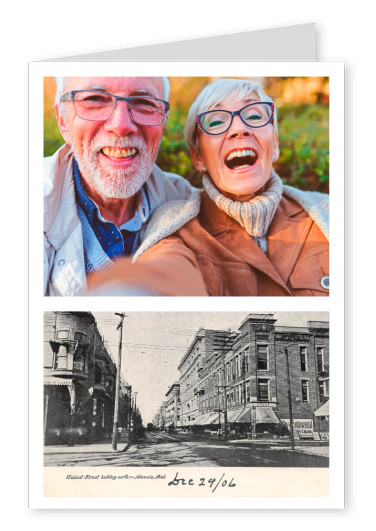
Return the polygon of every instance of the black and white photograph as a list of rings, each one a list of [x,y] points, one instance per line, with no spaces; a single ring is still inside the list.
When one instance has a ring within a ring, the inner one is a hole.
[[[329,468],[329,313],[322,312],[83,312],[54,311],[44,313],[44,467],[125,467],[242,467]]]

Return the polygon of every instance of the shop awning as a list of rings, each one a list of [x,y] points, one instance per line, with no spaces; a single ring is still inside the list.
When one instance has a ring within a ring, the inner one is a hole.
[[[97,394],[106,394],[106,390],[105,386],[101,383],[94,383],[93,386],[93,392]]]
[[[273,424],[279,424],[280,421],[273,411],[272,407],[256,407],[256,415],[255,422],[256,424],[260,423]]]
[[[227,418],[228,422],[233,423],[235,423],[242,412],[244,410],[240,409],[235,409],[237,410],[231,410],[227,412]]]
[[[240,423],[251,423],[251,409],[253,409],[249,406],[245,408],[244,409],[240,414],[237,419],[237,422]]]
[[[219,417],[218,413],[214,413],[213,415],[212,413],[206,421],[206,424],[219,424]],[[223,421],[223,417],[221,414],[221,421]]]
[[[329,400],[323,404],[317,411],[315,411],[314,415],[318,417],[320,416],[324,416],[329,417]]]
[[[197,422],[196,420],[196,425],[200,425],[202,426],[206,424],[206,419],[211,415],[207,413],[198,417]]]
[[[202,420],[203,422],[204,417],[206,417],[206,415],[201,415],[197,417],[193,422],[194,425],[203,425],[203,424]]]
[[[263,423],[270,424],[279,424],[279,420],[277,416],[276,416],[272,407],[268,406],[263,407],[259,406],[252,406],[255,410],[254,423],[257,424]],[[237,423],[252,423],[251,411],[252,413],[252,407],[247,406],[236,420]]]
[[[44,385],[53,386],[55,385],[60,386],[70,386],[72,382],[72,379],[62,378],[50,376],[51,377],[45,377],[44,380]]]
[[[219,416],[218,415],[217,413],[209,412],[211,413],[206,413],[200,416],[197,420],[196,424],[199,425],[203,426],[208,425]]]

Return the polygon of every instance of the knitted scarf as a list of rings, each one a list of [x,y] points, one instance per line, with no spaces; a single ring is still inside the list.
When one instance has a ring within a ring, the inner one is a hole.
[[[280,202],[283,190],[282,182],[278,175],[272,169],[270,178],[266,185],[266,189],[258,196],[247,202],[242,202],[234,201],[226,197],[221,193],[206,173],[203,178],[203,185],[206,192],[216,206],[239,223],[254,240],[263,252],[267,254],[267,232],[276,210]]]

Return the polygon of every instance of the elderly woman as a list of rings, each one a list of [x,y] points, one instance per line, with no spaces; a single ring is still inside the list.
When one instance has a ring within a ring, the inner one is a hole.
[[[223,79],[214,82],[204,88],[191,107],[186,124],[186,138],[195,168],[203,174],[203,193],[192,201],[167,203],[158,208],[151,221],[152,230],[146,229],[142,243],[131,264],[124,262],[113,269],[111,279],[136,285],[150,293],[165,295],[258,296],[326,296],[329,291],[328,196],[317,192],[304,192],[284,185],[272,167],[279,155],[277,115],[273,101],[267,96],[258,82],[243,80]],[[99,276],[93,286],[104,280]]]

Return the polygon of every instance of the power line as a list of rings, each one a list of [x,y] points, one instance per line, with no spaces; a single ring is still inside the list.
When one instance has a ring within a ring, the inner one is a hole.
[[[175,351],[185,351],[188,349],[185,347],[171,347],[159,345],[142,344],[138,344],[124,343],[125,346],[129,348],[129,347],[136,348],[148,348],[154,350]],[[111,342],[105,340],[106,344],[110,346],[117,346],[117,343]]]

